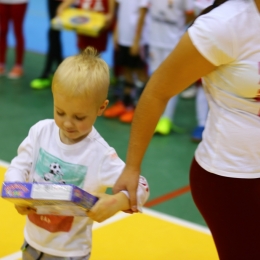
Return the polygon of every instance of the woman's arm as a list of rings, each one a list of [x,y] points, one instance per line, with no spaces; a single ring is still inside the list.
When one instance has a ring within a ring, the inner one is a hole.
[[[167,103],[170,98],[180,93],[198,79],[213,71],[216,67],[207,60],[200,54],[191,41],[188,33],[185,33],[176,47],[161,65],[154,73],[146,86],[137,106],[132,124],[125,168],[116,183],[113,190],[115,194],[121,190],[128,190],[130,197],[131,210],[136,211],[136,192],[138,180],[138,177],[141,171],[141,164],[144,156],[154,132],[157,123],[166,106]]]

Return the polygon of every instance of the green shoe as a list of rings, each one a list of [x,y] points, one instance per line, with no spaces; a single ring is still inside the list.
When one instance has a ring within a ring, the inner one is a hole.
[[[184,131],[183,129],[173,124],[171,120],[170,119],[166,117],[162,117],[159,121],[156,127],[154,132],[155,134],[168,135],[173,131],[177,133],[183,133]]]
[[[50,78],[38,78],[34,80],[33,80],[30,85],[31,85],[31,88],[36,89],[43,89],[51,86],[51,83],[52,79]]]

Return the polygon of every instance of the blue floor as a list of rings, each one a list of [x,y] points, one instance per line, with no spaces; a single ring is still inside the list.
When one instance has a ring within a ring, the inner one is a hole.
[[[47,0],[29,0],[28,6],[24,23],[25,46],[27,51],[35,52],[44,54],[47,50],[47,32],[49,25],[49,18],[47,12]],[[62,35],[63,53],[64,57],[70,56],[78,53],[76,42],[76,34],[72,31],[62,31]],[[102,58],[107,62],[110,67],[112,67],[112,37],[110,37],[107,48],[106,52],[102,53]],[[13,34],[12,25],[10,25],[10,30],[8,36],[8,43],[9,47],[14,47],[15,43],[15,39]]]

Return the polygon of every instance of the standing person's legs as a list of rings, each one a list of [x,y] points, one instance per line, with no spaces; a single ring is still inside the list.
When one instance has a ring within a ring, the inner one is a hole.
[[[0,75],[3,75],[5,72],[6,53],[7,49],[7,41],[8,25],[10,18],[10,5],[8,4],[4,4],[0,3]]]
[[[134,67],[134,75],[137,77],[134,79],[135,89],[135,104],[136,106],[138,102],[142,93],[149,78],[148,65],[149,50],[149,46],[147,45],[145,45],[141,48],[139,57],[140,58],[136,59]]]
[[[10,5],[11,7],[11,18],[13,22],[13,25],[16,42],[16,52],[15,65],[11,71],[8,75],[11,78],[17,78],[21,76],[22,76],[23,72],[22,67],[24,52],[25,47],[23,31],[23,26],[24,18],[27,7],[27,3],[23,3],[21,4],[14,4]]]
[[[205,127],[207,117],[208,113],[208,102],[206,97],[205,92],[202,86],[199,86],[197,91],[196,100],[196,108],[197,118],[198,126],[202,126]]]
[[[205,92],[201,84],[201,80],[200,80],[196,82],[197,87],[196,100],[196,112],[197,122],[197,126],[193,131],[191,135],[191,137],[192,141],[196,142],[200,142],[202,140],[202,136],[205,126],[209,108],[208,107],[208,103]]]
[[[118,65],[122,67],[122,74],[124,78],[124,80],[122,83],[122,93],[120,99],[115,103],[109,107],[105,110],[103,115],[107,118],[117,118],[121,116],[126,113],[126,111],[131,109],[133,107],[134,103],[131,94],[134,87],[133,75],[133,71],[131,67],[129,66],[130,62],[130,57],[129,50],[130,48],[126,46],[120,46],[119,44],[118,49]]]
[[[127,108],[127,111],[119,117],[119,120],[124,123],[131,123],[133,119],[134,115],[134,111],[137,104],[140,96],[143,90],[148,79],[147,66],[147,54],[148,46],[142,46],[139,53],[136,55],[132,55],[130,51],[131,49],[129,46],[127,55],[128,59],[126,65],[129,72],[129,77],[125,76],[126,82],[128,85],[125,86],[125,99],[128,94],[128,105],[125,101],[124,103]],[[128,92],[127,90],[128,87]]]
[[[190,171],[190,182],[192,195],[195,202],[211,231],[220,259],[221,260],[260,260],[260,249],[259,245],[260,237],[260,227],[259,223],[260,215],[260,178],[256,179],[241,179],[224,177],[205,171],[194,159]]]
[[[47,37],[47,45],[48,47],[46,55],[45,63],[43,69],[43,70],[40,76],[32,81],[30,85],[34,89],[44,89],[51,86],[52,79],[53,67],[54,63],[57,67],[63,60],[62,55],[61,32],[57,30],[52,29],[51,24],[51,19],[52,19],[56,16],[56,12],[58,7],[60,3],[60,1],[47,0],[47,5],[49,20],[49,27]]]
[[[42,77],[48,78],[52,72],[52,67],[55,62],[57,66],[58,65],[62,62],[62,47],[60,35],[60,31],[52,29],[50,25],[50,27],[48,31],[48,48],[45,66],[43,72]],[[56,11],[60,3],[59,1],[48,0],[48,11],[50,22],[56,15]]]
[[[155,129],[155,133],[163,135],[169,135],[172,130],[176,132],[182,132],[182,129],[173,124],[173,119],[175,112],[178,99],[178,96],[173,96],[168,102],[166,108],[157,125]],[[149,58],[150,63],[149,63],[152,74],[168,56],[172,50],[171,49],[167,49],[150,46],[150,60]]]

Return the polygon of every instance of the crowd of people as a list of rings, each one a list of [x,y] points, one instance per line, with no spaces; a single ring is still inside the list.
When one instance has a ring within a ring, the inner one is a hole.
[[[30,87],[39,90],[47,88],[51,86],[54,71],[63,59],[63,44],[61,40],[61,31],[54,29],[51,25],[51,20],[60,15],[66,8],[73,7],[103,13],[106,21],[105,27],[97,38],[77,33],[77,45],[79,53],[87,46],[93,46],[99,53],[106,52],[109,34],[113,34],[113,62],[111,82],[114,100],[104,113],[105,118],[117,118],[124,123],[131,123],[134,115],[135,108],[149,78],[164,59],[168,56],[190,24],[203,8],[210,4],[211,0],[163,1],[158,5],[158,1],[144,0],[140,1],[112,0],[86,0],[82,1],[74,0],[46,0],[49,22],[49,28],[46,37],[48,46],[44,64],[39,76],[31,81]],[[18,79],[24,75],[23,60],[25,48],[25,42],[23,32],[23,23],[27,8],[28,0],[0,0],[0,45],[1,49],[0,60],[0,76],[6,75],[12,79]],[[206,98],[201,83],[197,80],[186,92],[193,93],[190,97],[196,98],[196,107],[197,125],[191,135],[191,140],[201,142],[208,110]],[[185,130],[173,123],[178,96],[174,96],[169,102],[155,130],[155,134],[168,135],[172,132],[181,133]],[[14,65],[11,71],[7,73],[6,68],[7,34],[10,22],[13,22],[16,42],[15,50],[16,56]],[[189,96],[184,91],[181,95],[185,98]]]

